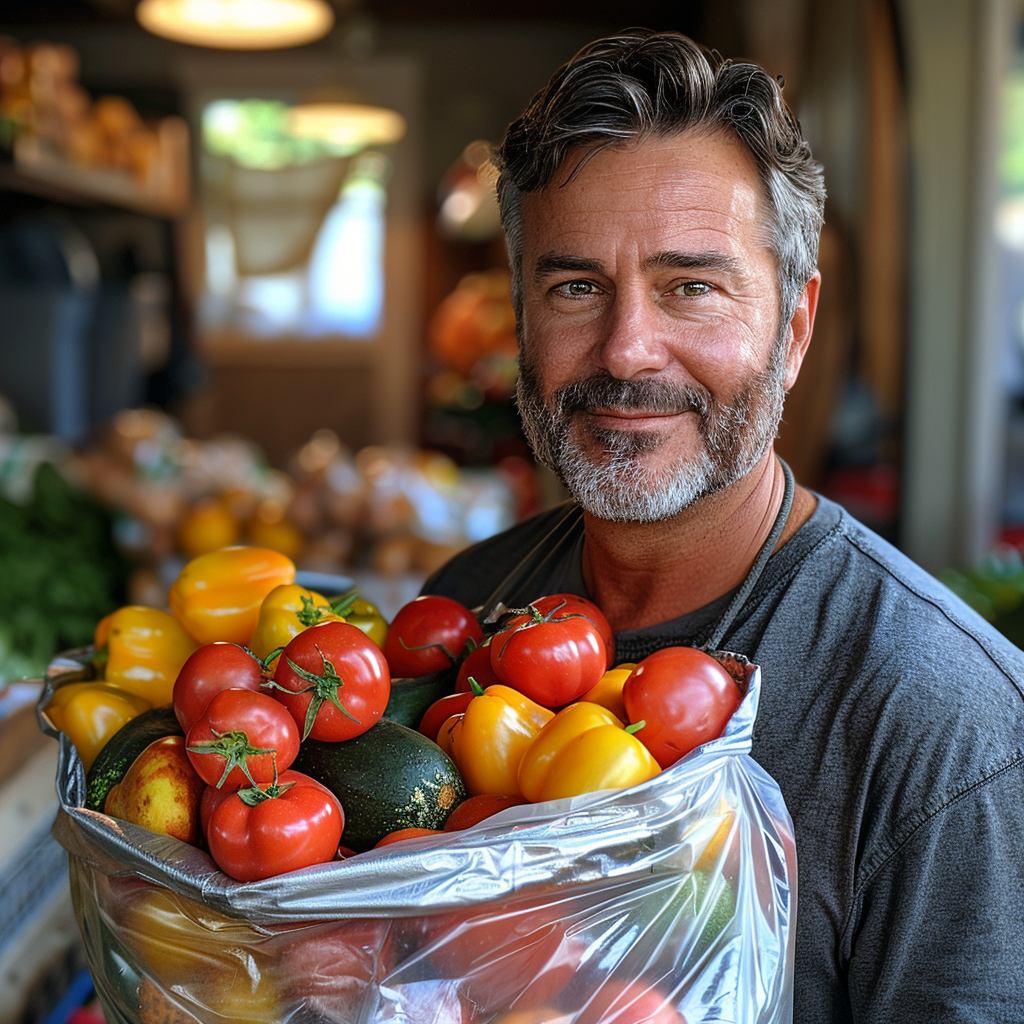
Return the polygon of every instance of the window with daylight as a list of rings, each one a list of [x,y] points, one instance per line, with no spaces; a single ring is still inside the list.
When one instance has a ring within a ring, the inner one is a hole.
[[[218,99],[206,104],[202,112],[202,146],[199,171],[205,237],[206,277],[200,312],[202,328],[270,339],[373,338],[381,331],[385,296],[384,257],[386,209],[391,160],[386,148],[356,149],[343,142],[294,136],[288,132],[288,103],[266,99]]]

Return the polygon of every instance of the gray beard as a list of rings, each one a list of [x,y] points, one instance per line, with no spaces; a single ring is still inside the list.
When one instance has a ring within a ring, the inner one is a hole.
[[[671,518],[705,497],[743,478],[760,460],[777,434],[784,400],[785,337],[776,340],[767,369],[755,375],[729,406],[719,402],[704,387],[679,385],[654,378],[620,380],[603,371],[557,389],[546,403],[531,359],[522,355],[517,388],[517,403],[527,438],[537,458],[557,474],[577,503],[590,515],[609,521],[651,523]],[[702,446],[696,456],[680,458],[674,465],[658,472],[647,469],[642,456],[657,449],[663,439],[651,431],[591,429],[590,434],[604,449],[593,459],[573,436],[574,413],[602,409],[645,411],[655,413],[696,413]]]

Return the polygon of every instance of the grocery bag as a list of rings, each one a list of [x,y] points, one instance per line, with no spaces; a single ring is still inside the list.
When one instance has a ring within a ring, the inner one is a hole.
[[[44,709],[55,688],[90,676],[87,650],[62,656],[51,664],[40,704],[40,723],[60,740],[56,837],[69,853],[73,900],[100,1002],[111,1024],[159,1021],[444,1024],[683,1024],[710,1022],[781,1024],[791,1021],[796,898],[796,862],[792,823],[777,785],[750,757],[761,670],[738,655],[715,655],[741,686],[745,697],[721,737],[702,746],[648,782],[626,789],[509,808],[471,828],[397,843],[342,860],[250,883],[234,882],[202,850],[85,808],[85,771],[71,743],[47,722]]]

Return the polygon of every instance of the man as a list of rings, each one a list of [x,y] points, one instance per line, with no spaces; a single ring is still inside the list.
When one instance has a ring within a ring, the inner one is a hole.
[[[590,45],[558,72],[507,134],[500,152],[499,194],[512,264],[521,346],[519,405],[536,456],[559,472],[582,514],[582,531],[558,509],[456,557],[427,587],[478,606],[501,584],[506,605],[562,590],[587,595],[602,607],[615,629],[617,660],[636,661],[662,646],[715,641],[763,666],[763,690],[751,754],[778,782],[794,820],[799,868],[794,1018],[796,1022],[1024,1022],[1024,657],[934,581],[831,502],[797,487],[780,537],[771,534],[787,495],[786,473],[771,450],[786,391],[796,380],[811,334],[820,284],[815,262],[824,201],[823,176],[772,78],[754,66],[724,62],[679,35],[634,31]],[[773,552],[753,588],[723,622],[723,615],[765,545]]]

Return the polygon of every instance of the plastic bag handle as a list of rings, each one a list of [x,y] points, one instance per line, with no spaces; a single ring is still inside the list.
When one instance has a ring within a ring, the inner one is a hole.
[[[565,513],[541,540],[508,574],[494,590],[482,606],[476,611],[478,619],[483,623],[493,623],[505,613],[507,600],[525,586],[546,565],[560,552],[567,541],[575,540],[583,529],[583,510],[578,506],[572,503]]]

